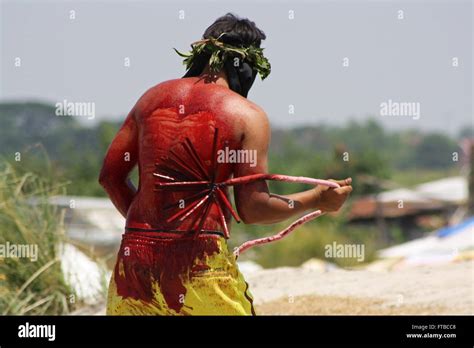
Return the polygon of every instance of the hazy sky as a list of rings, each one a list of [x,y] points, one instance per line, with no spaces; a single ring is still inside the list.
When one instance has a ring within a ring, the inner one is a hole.
[[[372,114],[388,128],[416,128],[454,133],[463,125],[472,123],[472,30],[472,1],[277,1],[70,1],[3,1],[1,9],[1,100],[39,100],[54,103],[66,100],[74,102],[95,102],[96,118],[92,122],[107,118],[121,119],[145,90],[161,81],[179,77],[184,73],[182,61],[171,48],[187,51],[190,43],[199,39],[205,28],[219,16],[229,12],[252,19],[268,36],[263,45],[272,65],[272,75],[262,83],[258,78],[248,97],[266,110],[274,127],[324,123],[340,125],[352,118],[363,119]],[[419,103],[421,117],[380,115],[381,103],[390,101]],[[453,57],[458,59],[459,66],[453,67]],[[344,57],[348,58],[349,66],[343,67]],[[294,114],[289,114],[289,105],[294,105]],[[128,56],[131,67],[123,66]],[[21,66],[14,65],[21,58]]]

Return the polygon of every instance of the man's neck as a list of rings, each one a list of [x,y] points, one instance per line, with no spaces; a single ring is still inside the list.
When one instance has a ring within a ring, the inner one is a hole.
[[[227,77],[225,72],[222,68],[219,72],[215,73],[211,73],[208,65],[199,76],[200,80],[204,83],[211,83],[224,86],[225,87],[229,88],[229,85]]]

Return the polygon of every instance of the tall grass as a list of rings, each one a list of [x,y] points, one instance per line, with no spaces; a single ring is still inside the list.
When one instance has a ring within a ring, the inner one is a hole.
[[[0,314],[27,315],[65,314],[74,309],[75,295],[72,289],[67,283],[63,275],[59,258],[59,246],[64,239],[63,214],[58,208],[48,203],[48,199],[53,195],[64,194],[64,185],[44,176],[30,172],[23,172],[19,164],[12,164],[5,162],[0,162],[0,244],[37,246],[37,259],[12,257],[0,257]]]

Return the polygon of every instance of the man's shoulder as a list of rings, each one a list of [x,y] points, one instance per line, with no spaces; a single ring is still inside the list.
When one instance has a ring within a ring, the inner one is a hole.
[[[170,89],[178,87],[178,86],[183,84],[183,79],[170,79],[172,80],[167,80],[159,83],[151,87],[146,90],[142,97],[153,96],[160,94],[170,93]]]
[[[243,97],[238,94],[231,91],[233,93],[229,93],[229,95],[222,99],[223,107],[230,112],[234,114],[238,114],[243,117],[266,117],[266,114],[262,107],[261,107],[255,103],[248,99]]]
[[[177,96],[177,91],[184,88],[179,86],[182,85],[181,79],[174,79],[161,82],[147,89],[138,100],[136,104],[135,108],[138,114],[145,115],[160,105],[165,100],[169,100],[169,96],[173,97]]]

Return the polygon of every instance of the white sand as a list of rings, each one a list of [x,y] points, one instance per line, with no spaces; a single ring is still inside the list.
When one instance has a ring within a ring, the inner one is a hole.
[[[474,261],[469,261],[433,266],[416,267],[384,272],[379,272],[364,270],[333,270],[326,272],[301,268],[280,268],[256,271],[246,277],[257,305],[284,298],[288,298],[306,295],[346,297],[376,299],[383,300],[383,306],[391,307],[396,306],[447,307],[450,314],[474,314]]]

